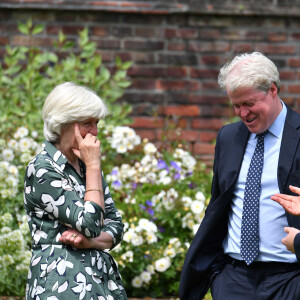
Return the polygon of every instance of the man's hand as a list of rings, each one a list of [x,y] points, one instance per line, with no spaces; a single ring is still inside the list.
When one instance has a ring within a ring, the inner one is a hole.
[[[288,235],[284,238],[282,239],[282,243],[286,246],[287,250],[292,251],[290,252],[295,253],[294,246],[294,241],[295,237],[299,232],[300,234],[300,230],[297,229],[292,227],[285,227],[284,230]]]
[[[283,194],[281,194],[277,193],[279,194],[275,194],[270,198],[280,204],[287,212],[293,215],[300,215],[300,196],[294,196]],[[297,194],[300,195],[300,188],[296,187],[290,185],[289,187],[292,192]]]

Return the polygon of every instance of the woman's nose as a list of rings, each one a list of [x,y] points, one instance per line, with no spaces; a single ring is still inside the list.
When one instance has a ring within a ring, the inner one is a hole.
[[[90,129],[89,132],[90,133],[95,136],[99,135],[98,134],[98,131],[97,124],[93,124]]]

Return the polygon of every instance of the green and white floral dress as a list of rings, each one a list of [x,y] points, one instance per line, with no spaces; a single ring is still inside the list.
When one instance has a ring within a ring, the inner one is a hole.
[[[103,184],[105,203],[105,213],[99,205],[90,201],[84,201],[85,189],[85,174],[81,177],[69,163],[63,154],[47,141],[43,145],[45,149],[31,161],[26,169],[24,200],[30,229],[32,237],[32,255],[26,290],[26,299],[45,300],[71,300],[76,299],[99,300],[122,300],[127,298],[116,264],[110,254],[106,251],[91,249],[76,249],[61,243],[59,239],[62,233],[69,228],[74,228],[86,236],[91,238],[99,236],[102,231],[109,233],[113,238],[114,247],[121,241],[124,227],[121,216],[118,212],[110,195],[109,189],[103,179]],[[82,164],[82,174],[86,173]]]

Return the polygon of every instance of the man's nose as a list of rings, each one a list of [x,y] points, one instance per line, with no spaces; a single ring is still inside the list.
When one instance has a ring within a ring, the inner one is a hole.
[[[241,118],[245,118],[249,113],[249,112],[248,108],[242,107],[240,109],[240,116]]]

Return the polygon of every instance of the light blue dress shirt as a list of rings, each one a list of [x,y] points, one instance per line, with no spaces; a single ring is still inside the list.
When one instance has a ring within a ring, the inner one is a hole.
[[[287,111],[286,106],[282,103],[284,107],[269,129],[269,133],[265,136],[264,153],[264,161],[261,180],[261,194],[259,206],[259,254],[255,261],[269,261],[294,262],[298,261],[293,253],[289,252],[280,240],[286,236],[283,228],[288,225],[284,209],[277,203],[269,198],[274,194],[280,192],[278,184],[277,174],[279,155],[284,125]],[[228,234],[223,243],[225,253],[236,259],[241,260],[240,249],[241,227],[244,193],[247,173],[257,142],[256,134],[251,133],[249,138],[240,172],[233,195],[228,225]]]

